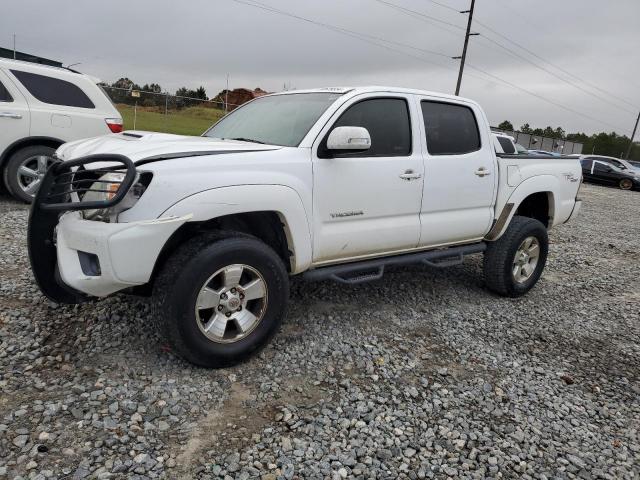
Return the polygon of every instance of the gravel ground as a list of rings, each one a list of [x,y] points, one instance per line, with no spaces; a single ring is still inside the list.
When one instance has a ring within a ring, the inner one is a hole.
[[[0,478],[224,478],[228,479],[357,478],[640,478],[640,253],[640,193],[585,185],[583,214],[573,223],[552,230],[549,264],[538,286],[523,299],[498,298],[484,290],[479,256],[448,270],[417,268],[391,270],[380,282],[351,287],[334,284],[293,282],[291,312],[277,338],[259,356],[236,368],[214,371],[195,368],[172,356],[150,328],[149,310],[145,300],[121,296],[76,307],[56,306],[41,296],[29,271],[25,244],[27,208],[5,198],[0,206]]]

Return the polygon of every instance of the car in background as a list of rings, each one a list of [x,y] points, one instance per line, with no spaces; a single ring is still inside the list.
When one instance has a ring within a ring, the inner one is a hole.
[[[635,166],[627,160],[614,157],[597,155],[582,155],[580,159],[595,160],[607,163],[612,165],[622,170],[626,170],[633,173],[640,174],[640,166]]]
[[[561,154],[556,152],[552,152],[543,150],[528,150],[528,153],[532,155],[550,156],[559,157],[561,156]]]
[[[121,132],[123,128],[122,117],[94,78],[68,69],[0,58],[0,170],[5,189],[16,198],[28,203],[32,201],[49,166],[52,162],[55,150],[64,143],[89,137]]]
[[[622,169],[610,163],[599,160],[595,160],[588,158],[580,160],[584,181],[606,185],[614,185],[623,190],[640,189],[640,173]]]

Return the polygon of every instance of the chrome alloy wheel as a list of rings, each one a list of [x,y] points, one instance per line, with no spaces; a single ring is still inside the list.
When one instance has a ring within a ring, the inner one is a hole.
[[[249,335],[259,324],[265,313],[268,299],[266,282],[260,273],[255,269],[245,264],[233,264],[220,269],[213,274],[204,284],[200,291],[196,302],[195,313],[197,324],[201,331],[209,340],[219,343],[234,343]]]
[[[36,194],[41,183],[49,167],[53,162],[53,159],[45,155],[37,155],[25,159],[20,165],[17,172],[17,183],[24,193],[32,197]]]
[[[532,236],[529,236],[522,242],[516,252],[513,264],[512,272],[514,280],[519,283],[525,283],[533,274],[539,261],[540,253],[540,244],[536,237]]]

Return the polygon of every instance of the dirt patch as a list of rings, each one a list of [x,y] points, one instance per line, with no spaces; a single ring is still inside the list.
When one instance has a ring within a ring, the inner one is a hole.
[[[251,388],[239,382],[232,383],[229,396],[220,407],[212,410],[198,422],[198,426],[192,434],[181,452],[177,457],[178,473],[185,476],[190,473],[192,465],[198,464],[200,460],[208,452],[226,452],[239,451],[256,441],[255,435],[261,434],[268,424],[286,419],[282,413],[288,407],[305,408],[314,405],[328,397],[327,392],[317,385],[310,385],[304,377],[291,377],[282,386],[280,398],[261,401]],[[213,457],[211,463],[224,463],[224,457]],[[286,398],[286,406],[281,403]]]

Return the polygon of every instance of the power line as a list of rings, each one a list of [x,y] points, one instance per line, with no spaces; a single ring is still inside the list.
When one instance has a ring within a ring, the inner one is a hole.
[[[465,28],[456,24],[442,20],[436,17],[431,16],[396,4],[385,0],[373,0],[397,10],[413,15],[423,18],[442,24],[450,26],[463,31],[465,30]]]
[[[424,58],[389,46],[381,42],[389,43],[418,51],[424,53],[441,56],[450,59],[449,55],[420,48],[410,45],[366,34],[324,23],[286,12],[254,0],[231,0],[237,3],[256,8],[273,13],[304,21],[356,39],[379,47],[437,67],[456,72],[455,68],[449,65],[444,65]],[[487,80],[477,75],[468,73],[468,75],[481,80]]]
[[[458,13],[459,11],[459,10],[455,8],[445,4],[439,2],[434,0],[428,0],[429,2],[439,6],[447,9]]]
[[[619,100],[627,104],[627,105],[635,107],[629,100],[607,91],[588,81],[561,67],[545,59],[526,47],[493,29],[481,21],[477,20],[476,23],[480,25],[492,33],[507,41],[538,59],[552,66],[566,75],[579,81],[603,93]]]
[[[481,35],[482,39],[488,41],[519,59],[539,69],[577,89],[612,106],[613,106],[631,114],[635,115],[635,111],[626,108],[602,96],[592,92],[577,84],[559,75],[553,71],[540,65],[525,57],[513,50],[485,35]]]
[[[286,12],[259,2],[252,0],[231,0],[237,3],[292,18],[322,27],[330,30],[391,51],[449,70],[456,70],[449,66],[446,66],[389,46],[383,43],[390,43],[426,53],[434,53],[417,47],[358,32],[333,25],[320,22],[304,17]],[[618,127],[596,118],[580,112],[546,98],[494,75],[470,64],[469,67],[501,83],[533,96],[546,102],[559,107],[590,120],[610,126],[618,129]],[[445,56],[447,55],[436,52],[440,56]],[[391,3],[381,0],[375,0],[385,3]],[[477,78],[482,78],[475,75],[471,75]]]
[[[613,101],[594,93],[549,69],[542,66],[523,56],[486,35],[481,36],[488,41],[523,61],[528,63],[579,90],[610,105],[629,113],[635,115],[635,110],[630,110]],[[588,85],[590,84],[584,80],[546,60],[525,47],[511,40],[507,37],[480,21],[476,19],[476,22],[487,30],[497,35],[542,61],[560,70],[567,75],[575,78]],[[429,16],[417,11],[406,8],[385,0],[374,0],[416,18],[426,18],[433,21],[435,17]],[[454,8],[433,0],[428,0],[430,2],[453,11],[459,12]],[[443,23],[461,29],[463,28],[445,21],[437,20]],[[596,86],[591,86],[611,96],[615,96],[603,90]],[[465,46],[467,45],[468,39],[468,32],[465,36]],[[625,104],[630,105],[626,100],[616,97],[622,100]],[[459,92],[459,85],[457,85],[456,92]],[[464,69],[462,60],[461,65],[461,70]]]
[[[511,87],[519,90],[546,102],[585,118],[619,130],[623,131],[625,130],[614,125],[592,116],[583,113],[544,97],[529,90],[507,81],[480,68],[470,64],[468,64],[469,67]]]
[[[296,19],[340,33],[365,41],[365,39],[372,41],[378,41],[432,55],[443,57],[448,59],[450,56],[440,52],[417,47],[407,44],[390,40],[364,33],[351,30],[341,27],[317,21],[287,12],[253,0],[231,0],[237,3]],[[392,50],[398,53],[407,53],[396,50]],[[446,68],[439,64],[433,63],[434,64]],[[386,46],[377,44],[386,48]]]

